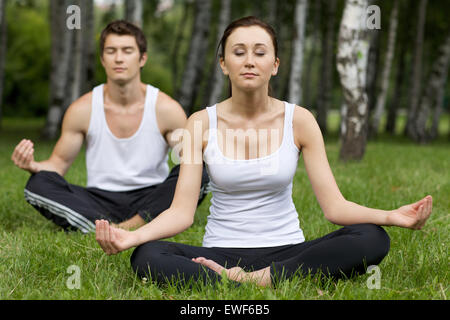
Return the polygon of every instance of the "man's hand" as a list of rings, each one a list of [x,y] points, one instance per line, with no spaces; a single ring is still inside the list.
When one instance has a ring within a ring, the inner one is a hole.
[[[11,157],[11,161],[12,160],[16,166],[31,173],[36,173],[40,171],[38,163],[34,161],[34,146],[32,141],[25,139],[23,139],[16,147]]]

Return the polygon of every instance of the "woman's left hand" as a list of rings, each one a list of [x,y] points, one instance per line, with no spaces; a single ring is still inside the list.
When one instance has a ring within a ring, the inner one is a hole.
[[[419,230],[424,226],[432,211],[432,197],[429,195],[424,198],[414,203],[407,205],[401,207],[396,210],[393,210],[388,219],[388,225],[395,226]]]

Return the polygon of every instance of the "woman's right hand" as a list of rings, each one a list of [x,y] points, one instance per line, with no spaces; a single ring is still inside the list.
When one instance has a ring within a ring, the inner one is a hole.
[[[103,250],[107,255],[112,255],[128,249],[134,246],[135,240],[134,233],[129,231],[111,226],[109,222],[105,220],[96,220],[96,239],[99,244]]]

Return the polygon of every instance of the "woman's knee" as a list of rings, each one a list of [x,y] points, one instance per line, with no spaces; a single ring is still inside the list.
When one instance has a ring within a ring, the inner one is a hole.
[[[150,266],[152,261],[158,261],[162,252],[161,245],[157,241],[145,243],[137,247],[133,252],[130,259],[131,266],[135,274],[136,274],[140,277],[144,277],[150,275]]]
[[[360,239],[372,254],[374,264],[381,261],[388,253],[390,248],[390,238],[387,232],[380,226],[373,224],[361,224],[357,225],[354,225],[355,231],[362,237]]]

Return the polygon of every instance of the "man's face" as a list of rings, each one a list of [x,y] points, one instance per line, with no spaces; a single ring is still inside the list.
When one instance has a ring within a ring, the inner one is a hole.
[[[147,55],[145,52],[141,57],[138,46],[134,37],[130,35],[121,35],[111,34],[106,37],[103,54],[101,58],[101,62],[105,70],[108,79],[124,83],[128,82],[136,77],[140,75],[140,70],[145,64],[147,60]]]

